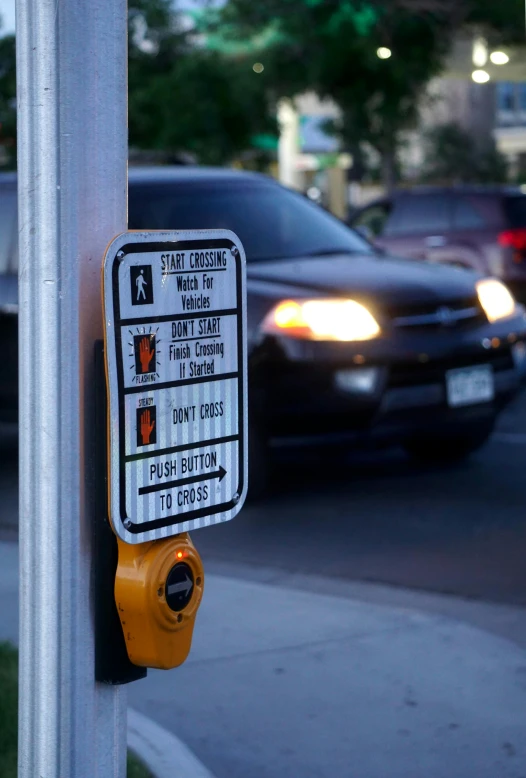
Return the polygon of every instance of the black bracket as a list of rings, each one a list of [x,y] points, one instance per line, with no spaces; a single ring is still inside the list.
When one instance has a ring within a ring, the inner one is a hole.
[[[114,590],[118,558],[117,540],[108,521],[107,484],[107,405],[103,341],[96,341],[95,346],[95,419],[96,450],[95,473],[95,496],[97,520],[95,521],[93,543],[95,599],[95,680],[102,683],[113,685],[125,684],[145,678],[147,674],[146,668],[136,666],[129,660],[122,628],[115,601]]]

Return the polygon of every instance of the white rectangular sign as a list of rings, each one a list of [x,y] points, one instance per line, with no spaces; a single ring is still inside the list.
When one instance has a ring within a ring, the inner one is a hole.
[[[108,246],[103,265],[103,292],[105,316],[105,346],[109,400],[109,444],[110,520],[117,535],[128,544],[158,539],[233,518],[240,511],[247,491],[247,446],[246,275],[244,250],[238,238],[227,230],[181,232],[131,232],[120,235]]]

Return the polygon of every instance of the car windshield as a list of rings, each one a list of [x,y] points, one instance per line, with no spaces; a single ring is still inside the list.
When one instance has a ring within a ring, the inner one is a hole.
[[[130,184],[129,201],[129,229],[230,229],[238,235],[242,242],[249,261],[291,258],[338,253],[375,253],[370,245],[336,218],[300,195],[273,184],[248,182],[207,182],[209,183]]]

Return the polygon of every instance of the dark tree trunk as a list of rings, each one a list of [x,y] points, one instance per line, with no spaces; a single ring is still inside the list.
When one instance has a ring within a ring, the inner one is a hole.
[[[383,151],[381,158],[381,164],[382,182],[388,194],[391,194],[394,190],[396,186],[396,177],[395,154],[392,148],[388,148]]]

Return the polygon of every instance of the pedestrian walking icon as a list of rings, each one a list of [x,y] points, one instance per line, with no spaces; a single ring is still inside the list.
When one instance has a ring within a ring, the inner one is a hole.
[[[153,405],[145,408],[143,407],[137,409],[137,446],[143,446],[157,443],[156,430],[156,406]]]
[[[130,269],[131,295],[132,305],[138,305],[153,304],[154,300],[153,292],[152,273],[152,268],[150,264],[143,266],[132,266]]]
[[[141,270],[139,275],[136,279],[137,293],[137,302],[141,299],[142,294],[143,299],[146,300],[146,295],[144,289],[146,283],[144,279],[144,270]]]

